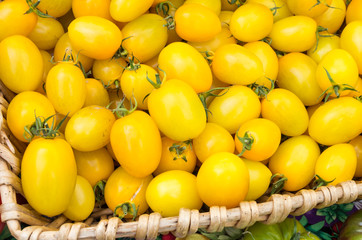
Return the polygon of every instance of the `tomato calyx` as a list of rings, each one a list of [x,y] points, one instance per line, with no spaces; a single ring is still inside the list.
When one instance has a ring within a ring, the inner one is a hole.
[[[135,203],[130,202],[127,202],[117,205],[114,211],[113,216],[122,219],[127,215],[129,214],[133,216],[132,220],[136,220],[135,219],[137,216],[137,212],[138,214],[139,207],[136,207]],[[119,210],[118,212],[119,208],[121,210],[121,214],[118,214]]]
[[[124,95],[122,99],[119,103],[118,101],[116,108],[112,109],[110,109],[110,107],[113,103],[112,101],[106,108],[110,110],[119,118],[125,117],[125,116],[129,115],[137,109],[137,101],[135,97],[133,95],[130,101],[130,106],[128,110],[124,105],[125,97]],[[134,100],[134,104],[133,102]]]
[[[74,57],[72,53],[72,49],[68,55],[68,49],[66,49],[66,50],[61,61],[56,62],[54,61],[54,57],[53,55],[50,61],[52,64],[56,64],[61,62],[65,63],[69,63],[72,64],[77,67],[80,68],[85,78],[88,78],[89,73],[86,73],[84,68],[82,64],[79,60],[79,56],[80,52],[79,50],[75,58]]]
[[[240,137],[238,134],[238,130],[236,133],[236,136],[241,143],[243,144],[241,152],[237,155],[240,157],[244,154],[246,150],[250,151],[254,142],[254,140],[253,136],[250,135],[248,131],[246,131],[243,137]]]
[[[276,194],[280,192],[284,187],[286,182],[289,179],[283,175],[285,174],[281,174],[277,173],[273,175],[270,180],[271,186],[269,192],[270,190],[270,195]]]
[[[53,139],[56,137],[60,135],[59,130],[61,126],[67,117],[68,113],[56,126],[55,122],[55,118],[56,114],[50,116],[46,118],[42,116],[36,116],[36,112],[35,115],[35,122],[34,122],[30,125],[24,127],[24,133],[23,135],[26,140],[30,142],[35,136],[39,136],[46,139]],[[52,125],[50,126],[49,127],[48,120],[52,119]]]
[[[210,65],[211,64],[213,60],[214,56],[214,52],[210,51],[203,51],[205,52],[201,52],[199,53],[204,53],[205,55],[205,57],[204,57],[207,61]]]
[[[239,7],[247,2],[245,1],[247,0],[227,0],[227,1],[230,5],[234,5],[234,4]]]
[[[93,192],[94,190],[96,204],[100,207],[105,204],[104,193],[105,188],[106,180],[101,180],[96,183],[96,184],[93,188]]]
[[[112,57],[112,59],[118,59],[120,58],[127,59],[127,58],[129,54],[128,50],[127,49],[123,47],[123,42],[132,37],[134,36],[129,36],[127,37],[123,39],[122,39],[120,47],[118,48],[116,52]]]
[[[321,26],[318,26],[316,32],[316,43],[315,47],[313,51],[314,53],[317,49],[319,44],[319,39],[322,37],[331,37],[331,35],[323,35],[320,33],[324,32],[328,32],[328,28],[325,28]]]
[[[247,85],[247,87],[248,87],[255,92],[258,96],[259,97],[268,99],[267,98],[267,96],[271,90],[272,91],[275,87],[275,81],[267,77],[266,77],[271,83],[271,87],[269,88],[263,85],[260,85],[255,82],[251,84]]]
[[[221,94],[215,93],[213,92],[221,90],[229,89],[229,87],[217,87],[209,90],[208,91],[199,93],[198,96],[204,107],[206,114],[206,118],[208,121],[208,113],[212,114],[210,110],[207,108],[207,104],[206,102],[207,98],[212,96],[213,97],[220,97],[224,95],[228,92],[228,90]]]
[[[41,12],[37,7],[40,3],[40,0],[36,1],[38,2],[33,3],[32,0],[26,0],[27,5],[28,3],[29,9],[23,14],[27,14],[34,13],[38,16],[44,18],[55,18],[51,16],[46,13]]]
[[[168,30],[171,30],[175,28],[175,21],[172,15],[169,14],[171,7],[175,9],[177,9],[172,3],[168,1],[164,1],[156,5],[156,12],[158,15],[165,16],[164,20],[165,19],[167,23],[164,25],[162,26],[167,27]]]
[[[192,149],[192,140],[188,140],[180,143],[174,143],[170,148],[169,146],[169,150],[171,153],[175,153],[176,155],[173,159],[174,161],[181,158],[182,159],[186,162],[187,162],[187,159],[184,153],[188,146],[189,147]]]
[[[263,38],[261,41],[267,43],[269,45],[271,45],[272,41],[272,38],[268,37]]]
[[[315,178],[311,185],[311,188],[314,190],[318,189],[319,187],[326,186],[330,183],[331,183],[336,179],[330,180],[332,181],[327,181],[322,178],[318,175],[315,175],[314,178]]]

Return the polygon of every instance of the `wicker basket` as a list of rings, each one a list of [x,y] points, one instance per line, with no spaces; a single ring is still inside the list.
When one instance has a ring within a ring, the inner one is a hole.
[[[197,210],[181,209],[178,217],[162,218],[159,213],[154,213],[141,215],[135,222],[124,222],[116,217],[112,217],[112,212],[108,209],[95,209],[90,217],[84,222],[71,223],[65,216],[60,216],[52,221],[42,216],[32,209],[28,204],[22,205],[17,204],[16,193],[22,194],[21,182],[19,177],[21,157],[26,145],[16,140],[9,130],[5,119],[8,103],[15,95],[5,88],[0,81],[0,105],[1,109],[0,122],[0,192],[3,203],[0,208],[2,220],[7,223],[9,229],[13,236],[18,239],[113,239],[121,237],[133,237],[137,239],[156,239],[159,233],[166,233],[171,232],[178,237],[184,237],[189,234],[195,233],[199,227],[211,232],[220,231],[225,227],[236,227],[241,229],[253,225],[256,221],[260,221],[271,224],[283,221],[289,214],[300,215],[314,208],[323,208],[338,203],[349,203],[362,196],[362,182],[350,181],[342,183],[337,186],[322,187],[316,190],[302,190],[295,194],[288,193],[283,195],[275,194],[264,202],[258,203],[254,201],[246,202],[241,202],[239,208],[227,209],[223,207],[212,206],[209,212],[201,213]],[[28,227],[21,229],[21,223],[26,223]]]

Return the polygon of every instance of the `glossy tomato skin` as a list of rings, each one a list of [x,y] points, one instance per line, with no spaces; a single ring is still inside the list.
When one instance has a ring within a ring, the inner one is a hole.
[[[280,143],[281,137],[281,133],[279,128],[273,121],[266,119],[258,118],[247,121],[241,125],[239,129],[235,135],[235,145],[239,154],[243,149],[243,144],[239,138],[243,138],[246,134],[253,139],[250,150],[245,150],[241,157],[251,160],[256,161],[262,161],[267,159],[273,155],[277,149]]]
[[[184,141],[195,138],[204,130],[206,123],[206,115],[205,110],[200,100],[194,90],[189,85],[182,81],[177,79],[172,79],[164,82],[160,88],[153,91],[148,98],[148,107],[150,115],[157,125],[161,132],[171,139],[178,141]]]
[[[96,184],[96,183],[102,180],[107,180],[112,173],[114,169],[114,165],[113,160],[111,156],[105,148],[101,148],[95,151],[85,152],[81,152],[74,149],[74,154],[77,166],[77,174],[85,178],[91,185],[93,188]]]
[[[315,111],[310,120],[308,130],[311,137],[319,143],[325,145],[331,145],[346,142],[356,137],[361,133],[362,129],[360,122],[362,115],[362,104],[357,100],[351,97],[340,97],[342,98],[333,99],[322,105]]]
[[[203,132],[197,137],[193,139],[192,146],[194,150],[199,161],[203,163],[209,156],[215,153],[220,152],[227,152],[234,153],[235,149],[235,144],[233,139],[230,133],[224,128],[218,124],[209,122],[206,126]]]
[[[305,51],[309,49],[314,45],[316,41],[316,37],[317,23],[312,18],[304,16],[291,16],[282,19],[274,23],[272,30],[269,36],[271,39],[271,45],[274,49],[285,52],[301,52]]]
[[[210,87],[212,83],[212,75],[211,70],[207,62],[199,52],[191,46],[186,43],[180,42],[176,42],[170,44],[163,49],[160,53],[158,60],[159,68],[165,71],[167,79],[178,79],[184,81],[190,85],[197,93],[207,91]]]
[[[50,139],[36,138],[28,146],[23,157],[21,167],[21,178],[24,195],[31,206],[39,213],[51,217],[61,214],[66,210],[69,204],[75,187],[77,172],[76,164],[71,146],[63,139],[58,138],[54,139]]]
[[[336,185],[341,182],[347,181],[352,179],[355,173],[357,164],[357,159],[356,152],[354,148],[351,144],[345,143],[332,145],[322,152],[316,163],[315,174],[319,176],[326,181],[334,181],[327,185]]]
[[[230,84],[234,84],[247,85],[252,83],[264,75],[263,66],[261,62],[257,56],[249,50],[239,45],[235,44],[227,44],[217,49],[214,56],[212,64],[212,70],[216,77],[221,81]]]
[[[118,59],[113,58],[111,59],[99,60],[95,60],[93,64],[92,71],[94,78],[95,78],[101,81],[104,85],[108,86],[113,87],[115,81],[120,79],[124,70],[124,69],[127,65],[127,64],[122,58],[118,58]]]
[[[275,22],[286,17],[288,17],[292,15],[286,3],[286,1],[282,0],[249,0],[246,2],[251,3],[257,3],[262,4],[269,8],[272,12],[273,14],[274,22]]]
[[[261,106],[258,96],[248,87],[237,85],[236,85],[224,90],[219,94],[220,96],[215,98],[210,104],[208,109],[211,113],[207,116],[209,117],[208,122],[216,123],[225,128],[229,133],[233,134],[237,131],[241,124],[251,119],[258,118],[260,114]]]
[[[15,96],[8,106],[7,113],[7,124],[11,131],[18,140],[25,142],[28,142],[24,137],[24,127],[28,126],[35,122],[35,113],[37,117],[43,117],[44,119],[51,116],[55,114],[54,108],[50,101],[43,95],[37,92],[29,91],[25,91]],[[47,123],[51,125],[51,119]]]
[[[47,96],[52,103],[56,111],[62,114],[71,116],[83,106],[85,101],[86,89],[85,78],[82,71],[71,63],[66,62],[64,63],[60,63],[55,66],[49,71],[46,82],[46,88]]]
[[[349,143],[353,146],[356,152],[357,160],[357,164],[356,171],[354,175],[356,177],[362,177],[362,136],[360,135],[350,141]]]
[[[328,29],[328,33],[332,34],[337,32],[340,28],[342,25],[345,19],[346,15],[346,6],[344,2],[344,0],[332,0],[327,10],[320,15],[314,18],[319,26],[323,27]]]
[[[110,7],[110,13],[113,19],[120,22],[129,22],[135,19],[140,16],[144,13],[152,6],[153,0],[146,0],[142,1],[134,0],[111,0]]]
[[[85,101],[83,107],[94,105],[103,106],[101,107],[106,107],[109,103],[110,102],[108,93],[106,89],[101,82],[93,78],[87,78],[86,80],[85,78],[86,84],[86,96]]]
[[[4,39],[9,36],[16,35],[20,35],[27,36],[33,30],[36,25],[38,18],[35,13],[24,14],[29,8],[28,4],[24,1],[18,0],[4,2],[6,1],[0,3],[0,43]]]
[[[94,208],[95,202],[95,197],[92,186],[90,184],[86,179],[78,175],[76,181],[76,183],[74,191],[69,204],[66,211],[63,214],[69,219],[73,221],[82,221],[86,219],[92,212]]]
[[[307,130],[308,126],[309,119],[307,111],[305,107],[302,102],[295,94],[288,90],[280,88],[278,88],[269,92],[266,98],[263,99],[261,105],[261,113],[262,117],[271,120],[278,125],[280,129],[282,134],[289,136],[297,136],[303,134]]]
[[[12,91],[16,93],[19,93],[23,91],[29,91],[37,89],[41,83],[43,74],[43,60],[39,50],[33,42],[24,36],[18,35],[15,35],[8,37],[0,42],[0,78],[5,85]]]
[[[72,11],[74,15],[75,18],[83,16],[97,16],[102,17],[111,21],[114,21],[111,16],[110,13],[110,4],[111,0],[73,0],[72,3]]]
[[[234,154],[226,152],[220,152],[212,155],[208,158],[205,161],[201,166],[197,175],[197,187],[199,195],[203,202],[209,206],[225,206],[229,208],[238,206],[240,202],[244,200],[247,194],[249,187],[249,173],[244,161]],[[213,194],[218,191],[217,195]]]
[[[39,3],[38,8],[38,9],[42,11],[44,13],[48,13],[50,16],[55,17],[60,17],[66,14],[71,8],[72,4],[72,0],[43,0]],[[37,0],[33,0],[33,3],[37,2]]]
[[[82,54],[95,59],[107,59],[112,57],[120,46],[122,39],[122,34],[118,27],[115,24],[108,20],[97,16],[84,16],[76,19],[72,21],[68,28],[69,38],[72,44],[76,50],[81,50]]]
[[[353,21],[360,20],[362,20],[362,18],[360,12],[362,8],[362,1],[360,0],[355,0],[351,1],[347,8],[346,15],[346,23],[348,24]]]
[[[313,0],[286,0],[287,4],[292,13],[296,15],[300,15],[312,17],[316,17],[324,13],[328,9],[328,5],[333,1],[331,0],[323,0],[319,1]]]
[[[122,167],[118,167],[111,175],[108,180],[106,184],[104,193],[107,206],[114,212],[116,207],[121,204],[126,203],[134,203],[138,210],[137,215],[141,215],[148,209],[148,205],[146,201],[146,190],[149,184],[153,178],[151,174],[142,178],[137,178],[133,176],[128,174]],[[120,214],[122,210],[118,208],[117,214]],[[127,215],[126,214],[126,218],[133,217],[131,214]]]
[[[314,105],[322,101],[323,92],[318,83],[316,79],[316,73],[317,65],[313,59],[306,54],[300,53],[294,52],[296,53],[290,53],[280,58],[279,59],[279,70],[277,80],[279,87],[289,90],[295,94],[302,101],[305,106],[309,106]]]
[[[110,136],[112,148],[118,161],[121,165],[130,175],[141,178],[148,176],[156,169],[160,161],[162,148],[161,137],[157,126],[152,118],[146,113],[142,111],[135,111],[130,114],[117,120],[113,125]]]
[[[175,13],[176,33],[183,39],[187,41],[196,42],[202,42],[211,40],[214,37],[221,31],[221,23],[217,15],[211,9],[200,4],[192,3],[187,3],[178,8]]]
[[[301,189],[307,185],[314,177],[315,171],[314,171],[316,162],[320,154],[320,150],[318,145],[311,137],[304,135],[293,137],[281,143],[278,149],[274,155],[270,158],[269,163],[269,168],[273,174],[282,174],[288,179],[285,184],[284,189],[288,191],[297,191]]]
[[[145,14],[126,24],[122,29],[123,38],[129,38],[123,42],[122,46],[133,56],[141,62],[147,61],[159,54],[159,52],[163,49],[167,42],[168,36],[167,23],[165,19],[160,16],[156,14]]]
[[[323,37],[319,37],[318,46],[317,43],[311,48],[307,51],[308,56],[309,56],[318,64],[327,53],[334,49],[340,48],[340,39],[341,38],[336,35],[332,34],[327,34],[329,35],[323,35]]]
[[[198,194],[196,184],[196,177],[190,173],[185,171],[177,170],[173,170],[162,173],[153,179],[150,183],[147,189],[146,194],[146,200],[150,207],[154,212],[158,212],[164,217],[178,216],[179,212],[181,208],[194,209],[198,210],[202,207],[202,202]]]
[[[105,147],[109,143],[110,139],[110,134],[113,124],[116,120],[114,114],[110,110],[100,106],[93,105],[91,106],[85,107],[75,113],[70,119],[65,129],[65,137],[71,146],[75,149],[79,151],[93,151]]]
[[[340,42],[341,48],[349,52],[353,57],[358,66],[359,74],[362,74],[362,23],[362,19],[359,21],[355,21],[348,24],[343,30],[341,36],[341,40]]]

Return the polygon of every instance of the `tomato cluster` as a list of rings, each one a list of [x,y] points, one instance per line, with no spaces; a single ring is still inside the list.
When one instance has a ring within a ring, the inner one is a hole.
[[[336,184],[362,175],[362,105],[361,101],[362,81],[362,0],[345,1],[341,0],[142,0],[5,0],[0,2],[0,78],[7,88],[17,94],[7,108],[7,124],[13,135],[19,140],[28,144],[22,159],[21,178],[24,193],[30,205],[41,214],[52,217],[62,213],[73,221],[82,221],[90,215],[96,203],[108,207],[120,217],[131,218],[150,210],[159,212],[165,217],[177,215],[180,208],[199,209],[204,205],[235,207],[243,200],[256,200],[270,190],[271,182],[287,191],[296,191],[313,185]]]

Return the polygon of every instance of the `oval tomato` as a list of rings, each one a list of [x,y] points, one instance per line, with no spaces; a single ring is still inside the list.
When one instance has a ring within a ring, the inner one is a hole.
[[[333,0],[286,0],[288,7],[291,11],[293,13],[296,15],[302,15],[312,17],[316,17],[324,13],[328,8],[332,1]]]
[[[110,59],[100,60],[95,60],[93,64],[92,71],[94,78],[100,80],[103,84],[107,86],[114,87],[115,83],[113,83],[117,80],[119,81],[125,68],[126,68],[127,64],[122,58],[114,58]]]
[[[249,0],[246,2],[251,3],[257,3],[262,4],[267,7],[271,10],[273,14],[274,22],[275,22],[286,17],[288,17],[292,15],[292,14],[289,9],[287,4],[286,1],[282,0]]]
[[[346,23],[349,24],[350,22],[358,20],[362,20],[361,14],[362,6],[362,1],[360,0],[353,0],[352,2],[351,0],[347,8],[346,15]]]
[[[115,24],[108,20],[97,16],[84,16],[76,19],[72,21],[68,28],[69,38],[71,42],[73,47],[77,50],[82,52],[82,54],[95,59],[107,59],[112,57],[116,52],[120,46],[122,41],[122,34],[118,27]]]
[[[81,176],[78,175],[76,181],[76,185],[69,204],[66,210],[63,214],[69,219],[73,221],[82,221],[86,219],[92,212],[94,208],[95,202],[95,197],[92,186],[90,184],[86,179]]]
[[[7,88],[16,93],[27,91],[36,90],[41,84],[43,73],[43,60],[39,50],[33,42],[24,36],[19,35],[15,35],[6,38],[0,42],[0,78]]]
[[[62,138],[51,139],[37,138],[30,142],[24,153],[21,165],[21,181],[24,195],[31,206],[39,213],[51,217],[61,214],[66,210],[71,200],[76,182],[77,172],[76,164],[71,146]]]
[[[158,212],[164,217],[178,216],[179,212],[181,208],[194,209],[198,210],[202,207],[202,202],[198,194],[196,184],[196,177],[190,173],[185,171],[177,170],[173,170],[162,173],[154,178],[150,183],[147,189],[146,194],[146,200],[150,207],[154,212]]]
[[[66,14],[71,8],[72,4],[72,0],[41,0],[41,1],[37,7],[40,10],[44,13],[46,13],[53,17],[60,17]],[[36,3],[37,1],[38,0],[33,0],[33,3]]]
[[[317,64],[321,61],[324,56],[332,50],[340,48],[340,39],[341,38],[336,35],[330,34],[326,35],[322,35],[319,39],[317,43],[311,48],[307,51],[308,56],[310,56]]]
[[[108,93],[107,91],[101,82],[95,79],[91,78],[87,78],[86,80],[85,78],[86,84],[86,96],[85,101],[83,107],[91,106],[92,105],[96,105],[104,107],[106,107],[109,103],[110,102]]]
[[[152,6],[153,0],[145,0],[141,1],[137,0],[111,0],[110,7],[110,13],[113,19],[114,19],[120,22],[129,22],[135,19],[140,16],[144,13]]]
[[[107,19],[111,21],[114,21],[110,14],[110,4],[111,0],[73,0],[72,3],[72,11],[74,15],[75,19],[76,18],[83,16],[98,16]]]
[[[65,137],[69,144],[75,149],[81,151],[93,151],[101,148],[105,146],[109,143],[112,126],[116,119],[115,118],[112,112],[104,107],[94,105],[92,106],[85,107],[75,113],[70,119],[65,129]]]
[[[357,164],[356,171],[354,175],[356,177],[362,177],[362,136],[360,135],[350,141],[349,143],[353,146],[356,152],[357,158]]]
[[[351,144],[342,143],[331,146],[322,152],[318,159],[316,163],[315,170],[315,174],[317,175],[326,181],[333,181],[327,185],[336,185],[339,183],[350,180],[352,179],[354,175],[356,170],[357,162],[356,152],[354,148]]]
[[[50,50],[54,48],[59,38],[64,34],[64,30],[63,27],[60,22],[53,18],[42,18],[40,16],[35,27],[30,33],[27,37],[34,42],[39,49],[48,50]]]
[[[327,29],[328,33],[336,33],[343,23],[346,15],[346,6],[344,2],[344,0],[332,0],[330,4],[328,5],[328,9],[323,13],[320,15],[314,18],[319,26],[323,27]]]
[[[207,7],[213,11],[217,15],[219,15],[221,10],[221,1],[219,0],[186,0],[185,3],[185,4],[192,3],[200,4],[206,7]]]
[[[310,120],[308,130],[311,137],[319,143],[325,145],[331,145],[346,142],[358,136],[362,131],[362,125],[360,124],[360,120],[362,117],[362,103],[355,99],[351,97],[343,97],[331,100],[322,105],[315,111]]]
[[[341,40],[340,42],[341,48],[349,52],[353,57],[358,66],[359,74],[362,74],[362,20],[360,21],[356,21],[352,22],[345,27],[342,32],[341,36]]]
[[[148,107],[150,115],[157,125],[161,132],[171,139],[178,141],[184,141],[195,138],[204,130],[206,123],[206,115],[205,110],[200,100],[194,90],[187,84],[180,80],[172,79],[164,82],[160,88],[153,91],[148,98]]]
[[[269,163],[269,168],[273,174],[282,174],[288,179],[285,184],[284,189],[288,191],[297,191],[301,189],[307,185],[313,179],[315,172],[314,170],[316,162],[320,154],[320,150],[318,145],[311,137],[304,135],[293,137],[281,143],[274,155],[270,158]]]

